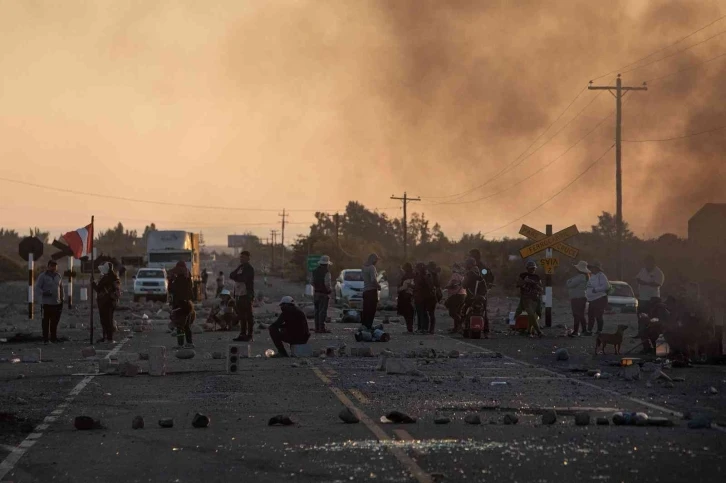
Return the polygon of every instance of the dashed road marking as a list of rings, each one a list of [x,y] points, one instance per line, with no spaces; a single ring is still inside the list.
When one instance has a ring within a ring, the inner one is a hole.
[[[348,390],[360,403],[365,404],[369,404],[370,402],[368,398],[359,390],[357,389],[350,389]]]
[[[371,432],[377,437],[379,441],[392,441],[392,438],[373,420],[355,405],[345,394],[341,389],[329,385],[328,387],[346,407],[350,409]],[[411,474],[419,483],[433,483],[432,477],[427,473],[410,457],[399,447],[388,445],[387,448],[393,455]],[[326,384],[330,384],[330,380],[317,368],[313,366],[312,371]]]
[[[10,453],[0,464],[0,480],[3,480],[7,474],[11,471],[22,457],[42,436],[44,431],[61,416],[75,398],[89,383],[95,376],[87,376],[75,386],[64,400],[50,415],[45,417],[42,423],[36,426],[33,433],[29,434],[18,446],[12,448]],[[110,351],[109,356],[115,355],[128,340],[131,340],[127,337],[121,341]]]

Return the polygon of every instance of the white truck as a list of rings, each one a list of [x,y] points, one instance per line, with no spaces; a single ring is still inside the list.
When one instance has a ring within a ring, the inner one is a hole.
[[[168,271],[176,266],[179,261],[183,261],[191,273],[196,300],[200,300],[201,296],[200,246],[200,237],[198,233],[192,233],[184,231],[167,230],[149,231],[147,238],[147,267],[164,269]]]

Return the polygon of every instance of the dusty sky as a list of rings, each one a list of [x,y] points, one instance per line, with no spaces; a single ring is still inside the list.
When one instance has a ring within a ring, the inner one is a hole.
[[[498,237],[515,234],[522,222],[541,228],[549,222],[559,229],[574,222],[587,229],[602,210],[614,211],[614,150],[548,204],[517,221],[571,182],[613,143],[613,117],[549,166],[615,108],[608,92],[583,91],[564,115],[533,147],[543,143],[582,110],[581,115],[527,159],[516,159],[596,75],[610,73],[596,83],[612,83],[619,68],[628,86],[691,67],[726,51],[726,18],[642,63],[653,61],[714,36],[692,49],[630,72],[622,68],[726,14],[725,2],[688,0],[595,2],[379,0],[133,1],[106,0],[54,2],[0,1],[0,181],[0,226],[25,230],[30,225],[58,232],[84,225],[94,213],[100,230],[119,221],[137,230],[153,220],[160,228],[202,230],[209,243],[225,243],[227,233],[250,231],[264,237],[279,223],[278,210],[291,210],[288,238],[306,230],[315,210],[340,210],[352,199],[399,217],[401,209],[388,197],[404,192],[427,199],[410,207],[439,222],[450,237],[477,230]],[[723,202],[725,130],[681,140],[624,145],[625,215],[637,235],[656,236],[664,232],[685,233],[687,217],[706,202]],[[676,75],[651,81],[649,92],[627,94],[624,110],[623,139],[664,138],[726,125],[726,109],[723,102],[726,56]],[[233,208],[229,210],[172,207],[72,194],[12,183],[7,179],[70,190],[127,198]]]

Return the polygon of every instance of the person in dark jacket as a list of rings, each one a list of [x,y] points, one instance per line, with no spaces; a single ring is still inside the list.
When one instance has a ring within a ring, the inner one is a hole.
[[[463,287],[464,275],[464,268],[458,263],[452,264],[452,275],[446,287],[448,295],[445,304],[454,323],[453,328],[449,330],[449,333],[455,333],[460,330],[463,316],[463,308],[466,298],[467,290]]]
[[[492,285],[494,281],[494,276],[493,272],[490,267],[485,264],[482,260],[482,256],[480,250],[476,249],[472,249],[469,253],[469,256],[474,259],[477,268],[480,274],[483,269],[487,269],[487,274],[483,278],[486,283],[485,285],[480,283],[478,295],[485,295],[488,290],[488,287]]]
[[[62,313],[64,297],[64,287],[62,281],[62,276],[57,270],[57,262],[54,260],[50,260],[47,265],[47,269],[38,278],[35,285],[36,295],[41,302],[42,314],[42,331],[45,344],[58,342],[57,335],[57,329]]]
[[[237,313],[240,320],[240,331],[239,336],[232,340],[236,341],[251,341],[253,338],[253,329],[254,323],[252,307],[254,299],[254,278],[255,274],[254,269],[250,263],[250,251],[244,251],[240,253],[240,264],[235,270],[230,273],[230,277],[235,283],[235,293],[237,309]]]
[[[209,275],[206,269],[204,269],[201,273],[201,280],[203,296],[206,301],[208,298],[207,291],[207,287]]]
[[[282,357],[287,357],[288,355],[283,343],[287,343],[293,345],[306,344],[310,336],[307,319],[303,311],[296,306],[292,297],[284,296],[280,303],[281,313],[277,320],[269,327],[269,333],[272,340],[278,351],[278,355]]]
[[[193,285],[190,272],[183,261],[179,261],[174,269],[169,271],[170,280],[169,287],[169,292],[171,300],[171,312],[170,317],[177,331],[177,339],[179,347],[193,348],[191,325],[194,321],[196,315],[194,310],[193,301]],[[186,346],[184,343],[186,339]]]
[[[314,291],[315,325],[315,333],[329,333],[332,332],[325,327],[330,299],[332,292],[332,280],[330,270],[331,262],[329,256],[325,255],[320,258],[318,267],[313,271],[312,275]]]
[[[381,288],[377,271],[376,266],[380,259],[375,253],[371,253],[368,257],[362,269],[362,276],[364,285],[362,294],[363,300],[363,304],[361,318],[361,323],[371,332],[379,300],[379,292]]]
[[[105,342],[114,343],[113,336],[115,330],[114,323],[114,314],[117,307],[120,296],[120,277],[115,273],[112,262],[107,262],[98,267],[102,275],[98,282],[92,281],[92,289],[97,292],[97,299],[100,321],[104,336],[96,342]]]
[[[430,314],[430,306],[435,303],[435,290],[431,276],[424,263],[417,263],[414,278],[414,301],[418,325],[418,333],[425,334],[429,334]]]
[[[441,270],[434,261],[430,261],[427,265],[427,271],[432,284],[433,296],[428,300],[426,308],[428,312],[429,322],[429,334],[435,334],[436,316],[436,310],[437,304],[443,299],[443,294],[440,283],[439,275]]]
[[[415,313],[413,304],[414,282],[414,278],[415,276],[412,264],[406,261],[401,268],[402,273],[400,283],[398,287],[397,313],[403,317],[406,323],[407,330],[409,333],[413,333],[413,322]]]

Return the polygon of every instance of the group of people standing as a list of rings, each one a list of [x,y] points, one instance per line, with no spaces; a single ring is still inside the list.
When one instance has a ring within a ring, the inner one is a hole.
[[[601,262],[594,262],[589,264],[585,261],[580,261],[573,266],[574,275],[566,281],[566,285],[568,290],[574,322],[573,331],[568,335],[575,337],[582,335],[592,335],[592,331],[597,322],[597,333],[602,332],[604,323],[604,313],[608,305],[608,297],[611,287],[607,277],[603,271]]]
[[[469,256],[463,265],[456,263],[451,266],[452,274],[447,286],[442,287],[440,281],[441,268],[434,262],[418,262],[415,266],[408,262],[401,267],[401,280],[399,284],[397,312],[405,319],[408,333],[434,334],[436,327],[436,307],[443,299],[445,289],[447,296],[445,304],[454,322],[454,326],[448,332],[453,333],[461,331],[464,318],[468,307],[475,296],[480,295],[486,296],[488,288],[493,282],[493,274],[482,261],[480,250],[474,249],[469,252]],[[488,317],[485,312],[485,324],[484,335],[488,334]],[[414,320],[418,322],[414,332]],[[482,269],[486,269],[486,275],[482,274]]]

